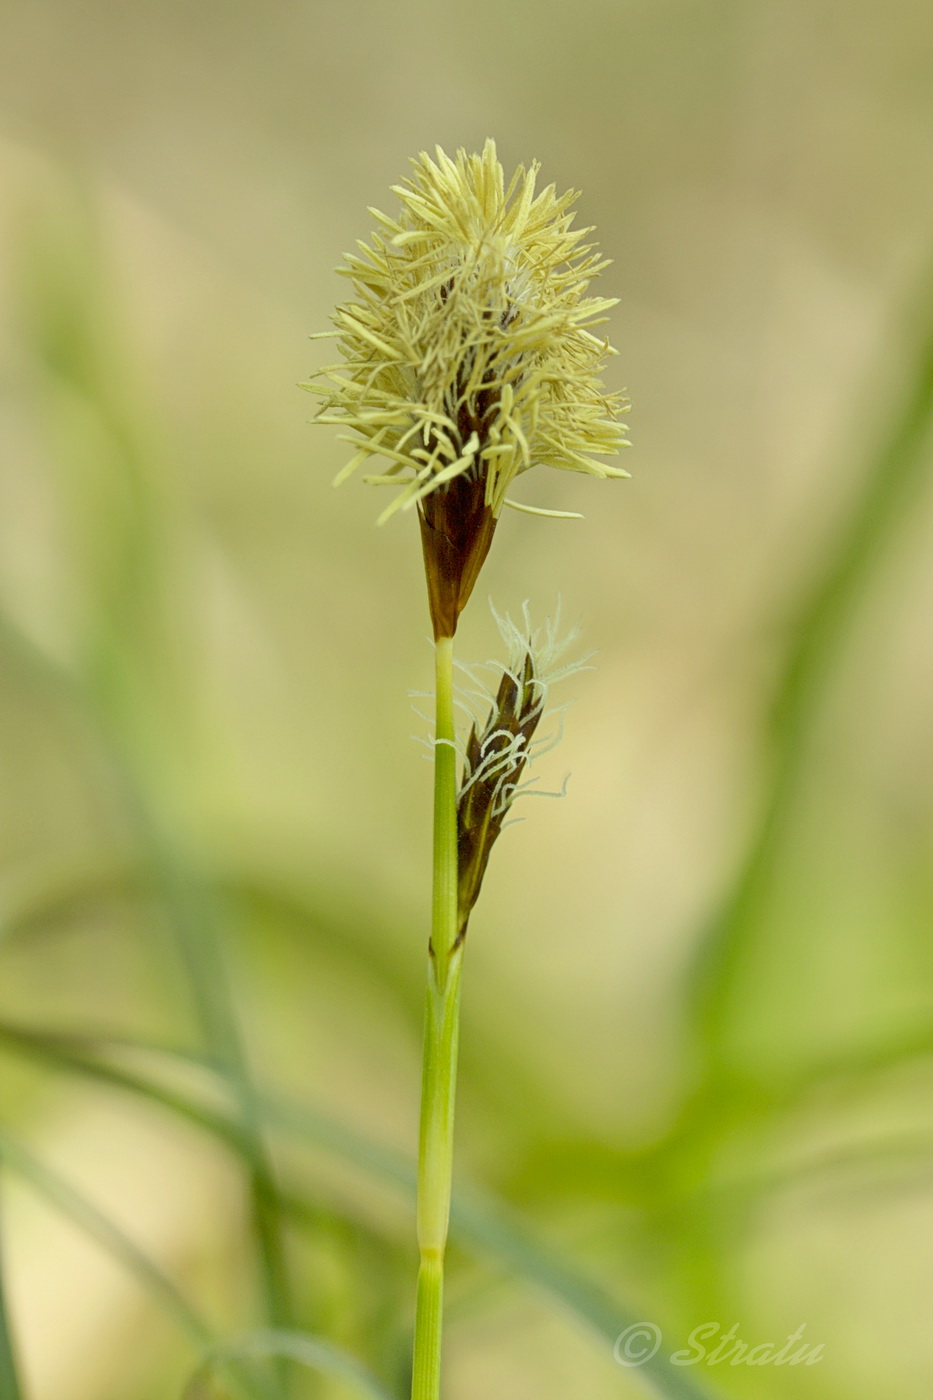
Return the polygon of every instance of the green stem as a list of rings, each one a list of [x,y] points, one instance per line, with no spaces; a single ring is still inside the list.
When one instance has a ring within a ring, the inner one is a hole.
[[[456,944],[458,926],[457,788],[453,687],[453,637],[437,639],[435,660],[436,706],[432,928],[431,941],[432,967],[441,990],[447,985],[450,960]]]
[[[444,1260],[451,1201],[454,1117],[462,958],[462,945],[458,947],[456,781],[453,698],[453,638],[440,638],[436,645],[436,730],[432,929],[428,969],[418,1173],[417,1225],[420,1260],[417,1291],[411,1400],[440,1400]]]

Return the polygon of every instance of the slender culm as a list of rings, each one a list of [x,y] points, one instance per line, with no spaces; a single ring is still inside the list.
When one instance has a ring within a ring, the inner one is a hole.
[[[382,472],[366,480],[395,490],[380,520],[410,509],[418,516],[435,650],[434,800],[432,921],[429,943],[418,1172],[417,1233],[419,1252],[411,1400],[440,1400],[444,1272],[453,1169],[453,1137],[461,978],[467,925],[480,891],[491,850],[522,781],[546,703],[547,675],[533,635],[520,634],[491,698],[489,715],[469,733],[458,778],[458,741],[454,720],[454,637],[492,543],[503,506],[551,516],[508,495],[518,476],[539,464],[608,478],[628,475],[603,461],[627,444],[619,418],[628,405],[620,394],[605,392],[600,376],[611,346],[594,333],[615,301],[587,295],[591,281],[606,265],[573,222],[573,192],[558,197],[552,185],[536,192],[538,166],[519,167],[507,186],[492,140],[479,155],[420,155],[408,180],[393,189],[402,207],[395,219],[373,210],[378,228],[341,271],[351,282],[357,299],[336,309],[333,332],[341,357],[306,386],[323,399],[315,421],[341,426],[354,451],[338,482],[371,458],[383,460]]]

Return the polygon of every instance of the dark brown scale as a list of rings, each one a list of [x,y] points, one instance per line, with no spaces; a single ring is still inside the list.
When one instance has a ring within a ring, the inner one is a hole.
[[[460,613],[468,601],[491,544],[498,519],[486,503],[486,467],[477,465],[499,405],[498,391],[492,387],[497,374],[493,366],[488,366],[472,402],[464,392],[468,376],[464,371],[454,389],[456,438],[453,444],[458,456],[475,432],[480,445],[472,467],[429,493],[418,505],[430,608],[435,639],[454,636]],[[453,279],[448,279],[439,289],[440,300],[446,304],[453,289]],[[510,322],[511,307],[500,317],[503,328]],[[425,446],[430,454],[435,444],[429,440]]]
[[[443,485],[428,493],[418,506],[430,609],[435,639],[454,636],[460,613],[468,601],[491,544],[497,520],[486,500],[486,472],[474,464],[469,471],[462,472]],[[484,433],[482,424],[464,400],[457,408],[457,439],[454,446],[459,455],[474,432],[479,436],[481,451]]]

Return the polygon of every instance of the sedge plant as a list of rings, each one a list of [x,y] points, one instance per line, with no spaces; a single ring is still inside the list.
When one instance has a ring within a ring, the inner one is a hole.
[[[341,426],[354,451],[337,482],[373,458],[381,467],[366,480],[394,490],[380,521],[414,511],[419,523],[435,652],[433,887],[428,962],[418,1174],[417,1229],[419,1252],[411,1400],[440,1400],[444,1260],[450,1210],[460,994],[467,929],[491,852],[532,758],[550,683],[571,668],[557,665],[563,646],[553,625],[535,633],[525,611],[523,628],[504,623],[510,654],[488,696],[488,708],[461,745],[455,727],[454,642],[460,616],[470,598],[505,506],[552,516],[516,501],[509,494],[517,477],[534,466],[549,466],[607,478],[628,474],[603,460],[627,445],[620,419],[627,401],[605,389],[600,375],[612,347],[596,331],[616,301],[589,295],[590,283],[606,265],[573,218],[574,191],[558,196],[553,185],[537,191],[538,166],[519,167],[508,184],[491,139],[480,154],[420,155],[405,183],[392,188],[401,203],[395,218],[371,209],[377,228],[340,271],[351,281],[355,299],[337,308],[332,321],[340,358],[306,387],[323,396],[315,421]]]

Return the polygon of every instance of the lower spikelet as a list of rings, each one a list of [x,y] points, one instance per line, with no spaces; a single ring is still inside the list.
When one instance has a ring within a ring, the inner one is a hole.
[[[560,666],[560,659],[575,638],[575,632],[559,637],[559,610],[553,623],[549,620],[543,632],[532,630],[526,605],[523,616],[524,630],[507,618],[496,617],[509,648],[509,662],[503,669],[485,721],[472,724],[466,745],[457,806],[458,844],[458,902],[459,936],[464,936],[471,911],[479,895],[490,852],[521,789],[525,770],[536,749],[549,748],[554,741],[532,742],[545,713],[551,684],[583,668],[585,659]]]

